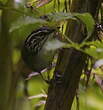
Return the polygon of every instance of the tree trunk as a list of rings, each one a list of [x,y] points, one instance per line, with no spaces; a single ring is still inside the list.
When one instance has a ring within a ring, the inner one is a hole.
[[[87,56],[84,54],[80,52],[75,50],[76,49],[62,49],[59,54],[59,55],[55,71],[54,75],[55,74],[63,75],[62,83],[60,84],[54,82],[50,84],[50,86],[48,90],[48,95],[45,107],[45,110],[71,110],[71,108],[75,94],[76,94],[76,90],[78,87],[79,82],[82,71],[85,65],[85,63]],[[81,13],[86,12],[90,12],[94,18],[97,10],[98,4],[102,1],[96,0],[72,0],[72,2],[70,8],[71,12],[77,12]],[[73,41],[79,43],[81,43],[85,37],[82,31],[82,24],[80,24],[75,21],[68,21],[68,23],[66,31],[66,35]]]
[[[12,12],[9,10],[2,9],[1,20],[1,25],[0,40],[0,110],[14,110],[14,103],[16,90],[15,85],[15,74],[13,74],[12,61],[12,39],[9,32],[10,25],[13,18],[12,16]],[[9,7],[13,6],[14,0],[8,0],[7,4],[5,5]]]

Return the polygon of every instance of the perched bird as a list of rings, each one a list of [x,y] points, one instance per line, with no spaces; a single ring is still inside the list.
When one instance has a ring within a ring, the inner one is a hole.
[[[44,69],[50,66],[51,61],[52,62],[54,54],[55,54],[56,49],[53,49],[52,47],[53,46],[52,42],[53,44],[53,41],[58,41],[56,37],[56,30],[57,29],[46,26],[42,26],[44,27],[40,27],[39,29],[33,31],[26,39],[23,46],[21,54],[22,54],[22,58],[27,66],[35,72],[38,72],[39,73]],[[51,46],[50,45],[52,44],[52,46]],[[56,42],[55,43],[56,45]]]

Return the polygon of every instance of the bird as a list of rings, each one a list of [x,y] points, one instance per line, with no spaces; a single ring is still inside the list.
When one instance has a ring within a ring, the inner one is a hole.
[[[30,35],[27,35],[29,36],[25,39],[21,53],[22,57],[22,58],[24,62],[29,68],[35,72],[37,72],[41,74],[41,71],[44,69],[49,67],[50,66],[54,56],[56,52],[56,49],[51,49],[51,47],[49,48],[48,46],[51,42],[51,45],[53,41],[59,41],[57,40],[57,36],[56,32],[57,34],[56,28],[51,27],[47,26],[43,26],[39,28],[30,33]]]

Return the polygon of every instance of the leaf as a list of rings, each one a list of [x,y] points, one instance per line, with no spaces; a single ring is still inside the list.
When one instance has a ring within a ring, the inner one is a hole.
[[[41,19],[34,18],[29,16],[25,16],[27,17],[21,17],[16,21],[12,24],[9,30],[9,32],[12,32],[18,29],[24,27],[22,26],[26,26],[30,24],[37,24],[35,23],[39,24],[43,24],[47,22],[46,21]]]
[[[94,29],[95,22],[92,16],[90,15],[92,14],[86,13],[81,13],[83,14],[79,13],[74,13],[70,14],[72,13],[59,12],[57,13],[53,13],[49,14],[49,16],[51,19],[51,20],[56,22],[70,19],[75,20],[79,20],[76,18],[78,18],[86,25],[87,33],[87,37],[88,39],[91,35]]]
[[[76,18],[74,18],[74,16],[70,13],[59,12],[57,13],[52,13],[48,15],[51,19],[53,21],[58,22],[56,21],[61,21],[65,20],[70,19],[76,20]]]
[[[87,48],[86,50],[85,48],[85,53],[86,53],[91,56],[95,58],[95,59],[99,59],[103,58],[103,49],[99,48]],[[97,50],[101,49],[100,50],[100,51]]]
[[[80,19],[86,26],[87,31],[88,35],[88,37],[90,37],[92,33],[94,28],[95,22],[92,16],[90,15],[92,14],[86,13],[81,13],[83,14],[78,13],[74,13],[73,15]]]
[[[92,41],[94,42],[89,42],[85,43],[90,47],[83,50],[83,51],[89,55],[97,59],[102,59],[103,57],[103,42],[101,41],[102,42],[98,41]]]

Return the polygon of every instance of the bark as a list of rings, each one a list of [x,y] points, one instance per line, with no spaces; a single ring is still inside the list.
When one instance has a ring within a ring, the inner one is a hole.
[[[60,84],[58,84],[54,82],[52,82],[48,90],[48,95],[45,107],[45,110],[71,110],[72,103],[76,93],[76,90],[78,87],[79,82],[82,71],[85,65],[85,63],[87,56],[84,54],[80,52],[73,49],[62,49],[59,54],[59,55],[55,71],[54,75],[55,74],[60,73],[58,74],[63,75],[62,83]],[[86,12],[90,12],[94,18],[97,10],[98,4],[101,2],[98,0],[72,0],[71,6],[70,8],[71,12],[79,12],[81,13]],[[66,35],[69,36],[70,39],[75,42],[81,43],[85,37],[82,30],[83,30],[82,25],[77,23],[77,22],[72,21],[68,21],[68,27],[67,25]]]

